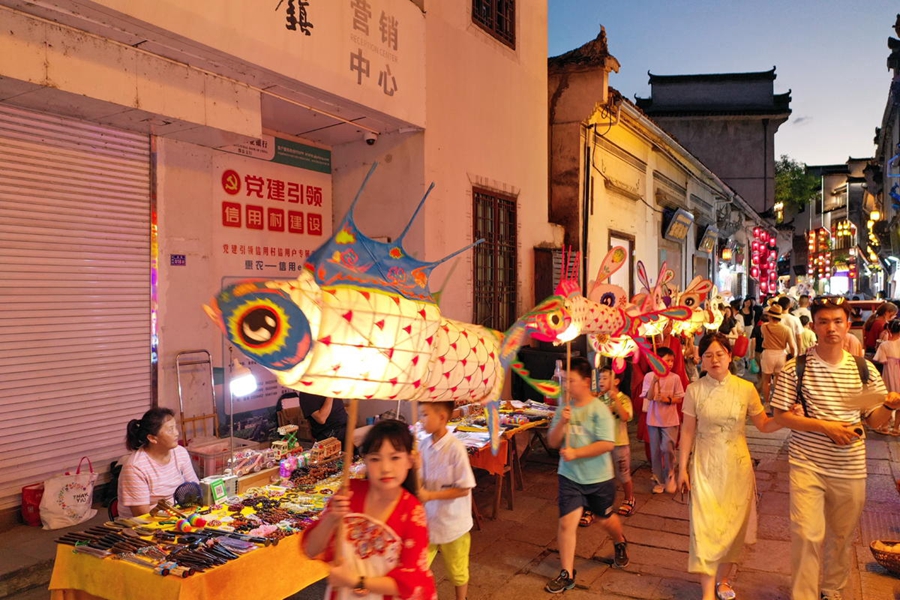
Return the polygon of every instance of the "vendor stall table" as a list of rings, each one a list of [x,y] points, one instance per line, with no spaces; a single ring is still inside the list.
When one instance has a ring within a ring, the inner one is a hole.
[[[524,486],[520,457],[515,437],[526,432],[546,427],[550,421],[543,419],[518,425],[505,431],[502,435],[501,446],[496,456],[492,454],[489,441],[485,440],[482,445],[477,446],[470,456],[471,467],[485,470],[496,478],[496,483],[493,507],[491,518],[496,518],[500,508],[504,487],[507,487],[507,508],[513,511],[514,489],[523,490]]]
[[[100,560],[93,556],[74,553],[72,546],[62,545],[58,546],[54,567],[49,586],[52,600],[92,600],[97,598],[111,600],[217,600],[223,598],[252,598],[256,600],[281,600],[326,577],[329,570],[324,562],[307,558],[300,548],[302,533],[283,538],[278,544],[259,548],[228,563],[183,579],[172,576],[159,576],[150,569],[127,562],[110,558]]]
[[[245,553],[222,550],[215,554],[221,559],[231,555],[231,560],[183,578],[170,574],[158,575],[154,568],[129,562],[137,557],[121,550],[111,550],[113,556],[100,557],[75,551],[72,541],[89,539],[87,550],[106,549],[110,535],[117,537],[116,528],[108,525],[104,531],[89,530],[60,537],[49,588],[53,600],[216,600],[222,598],[252,598],[256,600],[283,600],[327,576],[329,571],[326,563],[306,557],[301,549],[302,531],[284,536],[284,530],[250,534],[256,537],[269,536],[271,545],[260,545]],[[331,494],[337,490],[342,480],[340,463],[329,462],[297,468],[290,479],[308,490],[302,491],[273,486],[249,490],[226,506],[217,507],[204,519],[221,522],[222,528],[238,519],[245,522],[238,527],[246,527],[249,515],[290,510],[299,517],[276,516],[296,527],[324,506]],[[130,529],[123,538],[161,547],[174,541],[176,528],[183,527],[181,522],[176,523],[169,507],[161,502],[162,512],[156,517],[144,516],[145,530],[153,530],[153,536]],[[273,473],[265,471],[264,476],[246,478],[246,485],[267,483]],[[214,557],[185,556],[184,566]],[[296,508],[275,508],[282,497]],[[148,553],[145,557],[153,565],[161,558]],[[182,551],[186,545],[198,541],[177,539]],[[358,474],[361,463],[350,466],[351,474]],[[317,476],[316,483],[305,482],[304,477]],[[113,540],[111,549],[120,545]],[[170,560],[181,562],[178,555]],[[144,549],[134,550],[140,556]]]

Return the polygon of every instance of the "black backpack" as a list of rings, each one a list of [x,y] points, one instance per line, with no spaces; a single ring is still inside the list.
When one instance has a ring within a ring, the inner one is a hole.
[[[802,385],[806,364],[807,355],[801,355],[796,357],[795,362],[797,383],[796,388],[796,393],[797,397],[801,403],[805,416],[809,417],[806,400],[802,392]],[[869,372],[868,363],[863,357],[853,356],[856,363],[861,383],[865,387],[869,380]]]

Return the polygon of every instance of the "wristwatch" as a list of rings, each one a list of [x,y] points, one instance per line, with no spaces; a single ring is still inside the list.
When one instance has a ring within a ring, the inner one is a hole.
[[[363,596],[367,595],[370,591],[366,588],[365,581],[365,576],[361,575],[357,584],[353,589],[353,593],[358,596]]]

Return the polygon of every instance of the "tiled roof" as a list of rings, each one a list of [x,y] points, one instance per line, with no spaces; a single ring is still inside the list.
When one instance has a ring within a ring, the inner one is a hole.
[[[549,57],[548,62],[549,72],[578,71],[601,68],[618,72],[620,66],[618,60],[609,53],[605,29],[602,25],[600,31],[596,38],[580,47],[555,57]]]
[[[767,104],[757,103],[743,105],[733,104],[718,104],[713,97],[709,103],[695,105],[672,105],[654,106],[652,98],[635,98],[637,106],[650,115],[658,117],[673,116],[757,116],[790,115],[791,90],[785,93],[772,95],[772,102]]]
[[[704,74],[662,75],[656,75],[648,71],[649,81],[650,85],[657,82],[663,83],[676,82],[710,82],[733,81],[773,80],[777,77],[775,73],[775,66],[771,70],[762,72],[726,73]]]

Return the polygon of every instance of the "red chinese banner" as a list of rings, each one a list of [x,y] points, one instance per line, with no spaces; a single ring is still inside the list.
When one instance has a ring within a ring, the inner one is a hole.
[[[249,278],[292,279],[296,277],[310,254],[332,233],[332,191],[329,152],[291,142],[290,149],[297,154],[308,151],[317,170],[306,169],[279,162],[278,138],[266,137],[253,143],[231,148],[232,152],[217,152],[213,160],[213,209],[219,212],[213,227],[213,254],[210,263],[222,285]],[[241,413],[275,405],[282,389],[270,372],[243,357],[240,362],[251,369],[259,383],[258,390],[248,397],[235,398],[235,413]]]

